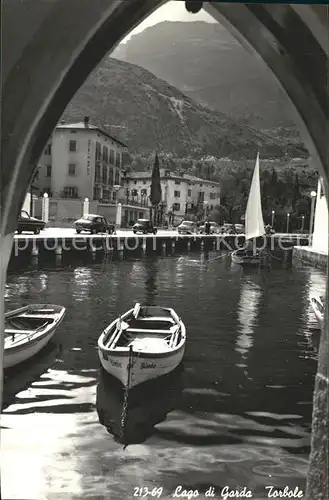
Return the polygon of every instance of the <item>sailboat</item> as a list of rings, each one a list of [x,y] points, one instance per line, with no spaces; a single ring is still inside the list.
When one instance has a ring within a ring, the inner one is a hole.
[[[237,250],[232,253],[232,262],[241,265],[260,265],[262,259],[262,255],[260,251],[256,249],[256,238],[266,235],[262,213],[260,186],[259,161],[259,152],[257,155],[247,206],[245,216],[245,238],[247,243],[247,247],[242,249]]]

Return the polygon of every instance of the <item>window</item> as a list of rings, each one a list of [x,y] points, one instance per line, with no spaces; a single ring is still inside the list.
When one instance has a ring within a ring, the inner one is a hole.
[[[179,198],[180,196],[180,191],[174,191],[174,196],[175,198]]]
[[[145,185],[146,184],[146,180],[143,180],[143,184]]]
[[[95,150],[95,159],[96,161],[100,161],[101,159],[101,147],[100,143],[96,141]]]
[[[115,184],[119,185],[120,183],[120,175],[118,171],[115,173]]]
[[[77,130],[70,130],[70,133],[73,134],[77,133]]]
[[[95,200],[99,200],[100,198],[100,188],[96,187],[94,187],[93,198]]]
[[[109,160],[110,164],[114,165],[114,160],[115,162],[114,155],[114,150],[110,149],[109,152]]]
[[[105,185],[107,181],[107,167],[105,166],[103,166],[102,177],[102,181]]]
[[[51,155],[51,148],[52,148],[51,144],[48,144],[45,150],[44,154],[47,155]]]
[[[95,165],[95,182],[101,182],[101,170],[100,165],[99,163]]]
[[[173,206],[173,211],[180,211],[180,204],[178,203],[174,203]]]
[[[52,166],[51,165],[47,165],[46,168],[46,177],[51,177],[52,170]]]
[[[115,165],[118,167],[120,167],[121,163],[121,157],[120,153],[117,152],[116,154],[116,158]]]
[[[202,202],[204,201],[204,193],[205,192],[201,191],[199,193],[199,200],[197,201]]]
[[[141,189],[141,194],[142,196],[146,196],[147,194],[147,189]]]
[[[76,164],[69,164],[68,167],[68,175],[73,176],[77,175],[76,174]]]
[[[179,180],[175,180],[175,185],[180,185],[181,183],[181,181]]]
[[[77,141],[75,140],[70,140],[69,143],[69,151],[74,152],[77,150]]]
[[[103,156],[102,154],[103,160],[104,162],[108,162],[108,148],[105,146],[103,146]]]
[[[108,183],[108,185],[113,186],[113,170],[110,166],[109,170]]]
[[[135,186],[137,183],[136,179],[134,182]]]
[[[192,189],[188,189],[188,197],[191,197],[192,195]]]
[[[76,187],[64,187],[64,197],[67,198],[77,198],[78,196],[78,188]]]

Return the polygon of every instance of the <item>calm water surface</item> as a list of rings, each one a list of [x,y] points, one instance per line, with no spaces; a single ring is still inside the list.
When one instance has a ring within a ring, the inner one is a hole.
[[[266,498],[264,486],[269,485],[299,487],[304,489],[309,447],[313,386],[316,369],[319,334],[309,303],[310,293],[324,293],[326,273],[309,267],[277,268],[270,271],[246,271],[231,265],[230,261],[211,253],[121,260],[88,260],[66,264],[44,263],[9,271],[6,289],[7,309],[35,302],[62,304],[67,308],[67,314],[53,341],[39,357],[6,380],[3,442],[6,466],[2,481],[5,497],[16,498],[109,498],[113,499],[132,498],[136,486],[163,487],[162,498],[171,498],[177,486],[199,490],[201,499],[208,486],[213,485],[218,499],[223,486],[253,488],[254,498]],[[154,387],[137,395],[131,405],[131,434],[138,425],[148,424],[148,435],[124,449],[98,420],[113,430],[120,417],[120,394],[104,374],[100,373],[96,345],[101,331],[114,317],[130,308],[135,301],[174,307],[185,323],[188,335],[184,366],[163,385]],[[31,484],[28,495],[17,482],[12,468],[21,463]]]

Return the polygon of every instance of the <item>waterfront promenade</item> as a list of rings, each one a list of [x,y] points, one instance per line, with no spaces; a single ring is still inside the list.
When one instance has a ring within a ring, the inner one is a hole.
[[[134,234],[131,229],[119,229],[112,235],[101,233],[92,235],[88,232],[77,234],[74,228],[47,228],[39,234],[26,233],[15,235],[12,253],[12,258],[24,254],[29,254],[37,256],[41,253],[54,253],[58,255],[75,252],[95,252],[99,251],[120,253],[128,251],[140,251],[148,252],[174,250],[200,250],[205,249],[224,250],[229,252],[243,247],[245,243],[245,234],[214,234],[208,235],[200,234],[180,235],[176,229],[159,229],[156,235],[152,234]],[[308,238],[304,235],[277,233],[273,235],[258,239],[256,245],[258,249],[262,248],[288,250],[297,245],[302,246],[308,245]]]
[[[75,239],[88,238],[103,238],[108,235],[104,233],[100,233],[96,235],[92,235],[87,232],[77,234],[74,228],[64,228],[48,227],[39,234],[36,235],[31,233],[15,234],[14,239],[23,240],[41,240],[53,238]],[[139,232],[136,236],[131,229],[119,229],[114,236],[122,238],[133,237],[137,236],[142,237],[174,238],[178,236],[191,238],[198,237],[204,237],[211,238],[223,236],[224,237],[240,237],[244,238],[244,234],[238,234],[234,235],[230,234],[215,234],[211,235],[197,234],[179,236],[177,229],[159,229],[156,235],[151,234],[143,235]],[[297,239],[298,238],[307,239],[307,235],[303,235],[295,233],[275,233],[272,237],[276,239],[281,238]]]

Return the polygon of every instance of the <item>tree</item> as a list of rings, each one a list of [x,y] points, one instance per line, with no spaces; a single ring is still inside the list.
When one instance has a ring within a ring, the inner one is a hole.
[[[152,172],[151,182],[150,199],[151,204],[154,210],[154,222],[155,224],[156,216],[156,209],[157,205],[161,202],[162,195],[160,174],[159,161],[158,157],[157,152],[156,152],[154,164]]]
[[[296,171],[295,178],[293,188],[292,205],[293,211],[295,211],[297,202],[299,201],[301,197],[299,181],[299,177],[297,172]]]

